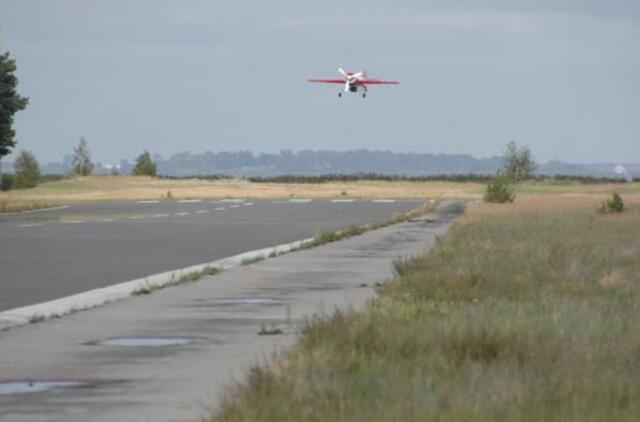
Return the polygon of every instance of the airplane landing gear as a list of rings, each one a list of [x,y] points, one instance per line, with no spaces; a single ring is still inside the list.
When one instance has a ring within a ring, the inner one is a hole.
[[[362,98],[366,98],[366,93],[363,93],[362,96]]]
[[[338,95],[339,98],[343,97],[342,96],[342,92],[339,92]]]

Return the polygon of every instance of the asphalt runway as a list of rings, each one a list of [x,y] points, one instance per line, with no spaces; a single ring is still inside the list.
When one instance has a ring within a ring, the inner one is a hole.
[[[375,222],[421,205],[424,201],[408,200],[297,200],[148,201],[144,202],[80,204],[37,212],[0,215],[0,311],[33,304],[170,270],[211,261],[241,253],[307,238],[321,231],[343,229],[354,224],[358,225]]]

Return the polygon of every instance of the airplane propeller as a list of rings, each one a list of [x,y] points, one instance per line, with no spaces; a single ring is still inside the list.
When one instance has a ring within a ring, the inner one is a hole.
[[[351,75],[346,72],[340,67],[339,66],[338,71],[345,79],[345,87],[344,92],[348,92],[351,84],[360,79],[364,76],[364,72],[360,72],[352,74]]]

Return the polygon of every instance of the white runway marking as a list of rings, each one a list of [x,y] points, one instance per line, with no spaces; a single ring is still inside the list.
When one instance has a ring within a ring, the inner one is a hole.
[[[61,223],[66,224],[78,224],[86,222],[85,220],[67,220],[65,221],[61,221]]]
[[[397,201],[393,199],[376,199],[371,201],[374,203],[394,203]]]
[[[227,209],[224,207],[217,207],[219,208],[215,208],[214,211],[223,211]]]
[[[63,205],[59,206],[44,208],[32,210],[26,210],[22,211],[10,212],[2,213],[3,216],[10,215],[27,214],[51,211],[69,208],[69,205]]]
[[[110,222],[114,222],[116,220],[114,219],[108,218],[106,219],[101,219],[96,221],[102,223]]]
[[[240,203],[244,202],[244,199],[221,199],[223,200],[213,201],[214,202],[231,203]]]
[[[188,212],[179,212],[181,213],[177,213],[174,215],[179,216],[185,216],[191,214]]]
[[[128,219],[133,220],[140,220],[144,218],[145,217],[139,216],[131,216],[127,217]]]
[[[312,202],[312,200],[310,199],[291,199],[287,202],[292,203],[306,204]]]
[[[184,199],[176,201],[179,203],[198,203],[203,201],[200,199]]]
[[[159,200],[140,200],[142,201],[137,201],[138,204],[152,204],[159,203]]]
[[[245,203],[242,205],[247,206],[251,206],[255,204],[252,202],[247,202],[249,203]]]
[[[237,204],[236,205],[232,205],[228,207],[231,209],[232,208],[237,208],[241,206]]]
[[[42,226],[45,224],[43,223],[30,223],[26,224],[20,224],[16,226],[22,228],[27,227],[31,227]]]
[[[203,214],[208,212],[208,210],[199,210],[194,213],[196,214]]]
[[[155,214],[151,217],[154,218],[168,217],[171,215],[167,214]]]
[[[352,199],[334,199],[330,201],[333,203],[351,203],[355,201]]]

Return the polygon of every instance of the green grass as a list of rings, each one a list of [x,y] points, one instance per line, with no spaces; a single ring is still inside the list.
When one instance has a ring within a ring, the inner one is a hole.
[[[309,322],[295,348],[266,366],[252,368],[244,382],[227,391],[220,412],[210,420],[241,421],[300,421],[494,420],[515,421],[563,420],[640,420],[640,211],[635,207],[620,215],[599,215],[593,210],[560,209],[541,212],[523,212],[486,217],[457,226],[428,256],[395,263],[397,278],[379,288],[380,297],[361,312],[338,312],[330,318]]]
[[[369,231],[378,229],[409,220],[417,217],[433,209],[436,205],[430,204],[419,207],[407,212],[395,214],[391,217],[372,224],[358,226],[353,224],[345,230],[339,231],[326,231],[317,233],[311,241],[304,243],[300,248],[307,249],[329,243],[338,241],[355,236],[361,235]]]
[[[37,315],[33,315],[29,320],[29,323],[34,324],[36,324],[42,322],[46,320],[46,318],[44,315],[40,315],[36,314]]]
[[[242,259],[241,264],[243,266],[250,265],[264,260],[266,258],[265,257],[260,255],[258,256],[253,257],[249,258],[246,258]]]
[[[284,332],[281,328],[271,325],[273,326],[267,326],[263,325],[258,332],[258,335],[280,335],[284,334]]]
[[[163,285],[154,284],[150,283],[146,285],[135,290],[132,294],[134,296],[147,295],[152,293],[157,290],[165,288],[179,285],[183,284],[197,281],[203,277],[209,275],[214,275],[221,271],[217,268],[208,266],[201,271],[198,271],[186,274],[182,276],[178,279],[170,283]]]

